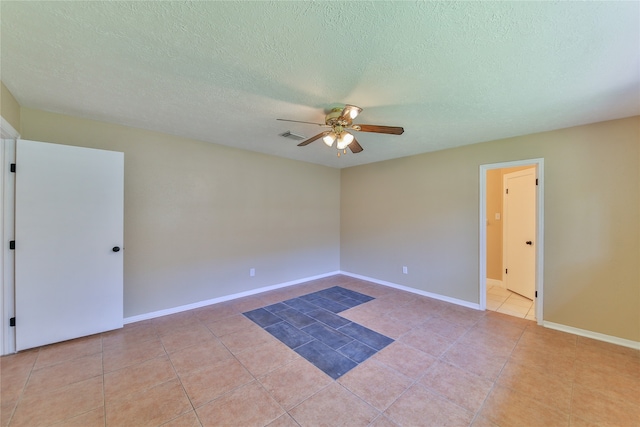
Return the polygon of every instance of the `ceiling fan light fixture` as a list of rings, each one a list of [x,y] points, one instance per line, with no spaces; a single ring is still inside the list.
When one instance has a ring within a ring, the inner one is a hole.
[[[346,105],[345,107],[345,111],[346,109],[351,120],[355,119],[362,110],[362,108],[352,105]]]
[[[347,149],[348,145],[352,143],[354,139],[353,135],[347,132],[342,132],[344,133],[341,133],[337,140],[337,148],[338,150],[342,150]]]
[[[331,147],[336,139],[337,135],[333,132],[331,132],[329,133],[323,137],[323,142],[329,147]]]

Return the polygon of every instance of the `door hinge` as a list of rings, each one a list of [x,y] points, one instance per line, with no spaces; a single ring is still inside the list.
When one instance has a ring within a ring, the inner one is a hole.
[[[15,240],[13,240],[9,242],[9,249],[11,250],[15,250]]]
[[[16,171],[16,165],[15,163],[11,163],[10,166],[10,172],[15,173]]]
[[[13,317],[9,319],[9,326],[11,327],[15,327],[16,325],[16,319],[17,318]]]
[[[506,190],[506,194],[508,194],[508,187]]]
[[[535,298],[539,297],[538,296],[538,292],[536,290],[535,292]]]
[[[505,274],[508,274],[508,269],[505,269]]]
[[[536,178],[535,184],[537,187],[538,183],[538,178]]]

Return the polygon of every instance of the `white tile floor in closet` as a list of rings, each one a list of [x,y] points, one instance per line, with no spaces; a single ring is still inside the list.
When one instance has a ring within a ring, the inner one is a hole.
[[[487,303],[486,308],[489,310],[531,320],[535,320],[535,305],[533,301],[499,286],[491,285],[487,289]]]

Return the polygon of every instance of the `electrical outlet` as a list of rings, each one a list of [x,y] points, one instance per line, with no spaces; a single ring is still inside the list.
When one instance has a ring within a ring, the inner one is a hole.
[[[250,273],[249,271],[250,277],[254,277],[255,275],[255,268],[250,268]]]
[[[402,269],[403,274],[408,274],[408,268],[407,266],[403,266]]]

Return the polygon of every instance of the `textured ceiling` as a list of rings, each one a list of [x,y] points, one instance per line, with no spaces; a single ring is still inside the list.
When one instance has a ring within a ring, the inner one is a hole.
[[[335,167],[345,167],[485,141],[640,114],[640,2],[160,2],[14,2],[1,1],[1,79],[22,106],[137,127]],[[319,140],[305,148],[277,135],[287,130],[309,137],[322,130],[316,126],[276,121],[276,117],[322,123],[326,110],[341,103],[356,104],[364,109],[355,123],[403,126],[406,132],[401,136],[355,133],[365,152],[339,157]]]

